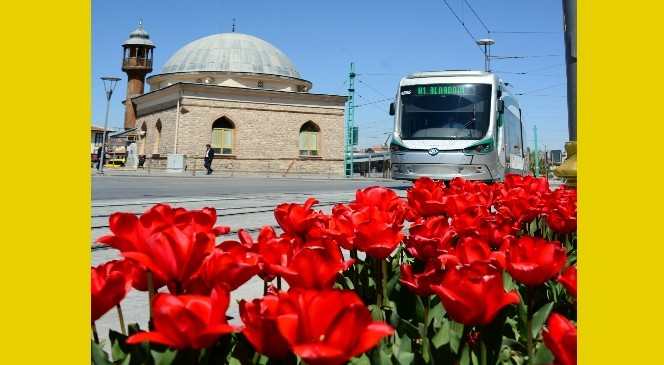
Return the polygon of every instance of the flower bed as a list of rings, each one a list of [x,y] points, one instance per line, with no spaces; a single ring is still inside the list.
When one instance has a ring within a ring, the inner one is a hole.
[[[282,233],[265,226],[255,238],[241,229],[236,240],[217,242],[217,236],[229,233],[229,227],[217,226],[215,209],[189,210],[158,204],[139,216],[117,212],[110,217],[111,234],[98,240],[120,251],[125,258],[92,268],[93,362],[100,364],[298,364],[325,365],[346,364],[576,364],[576,190],[561,187],[552,192],[545,179],[509,175],[504,182],[490,185],[456,179],[446,184],[425,178],[415,181],[404,199],[388,188],[374,187],[358,190],[354,202],[334,206],[330,214],[315,210],[316,200],[278,205],[274,213]],[[102,352],[93,321],[119,305],[129,290],[145,291],[150,297],[150,328],[142,329],[130,324],[127,335],[110,331],[112,356]],[[229,293],[256,275],[265,281],[264,298],[238,302],[241,325],[228,324]],[[288,284],[289,290],[282,290],[282,280]]]

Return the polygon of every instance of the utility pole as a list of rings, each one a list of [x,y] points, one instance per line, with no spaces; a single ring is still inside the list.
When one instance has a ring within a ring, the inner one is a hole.
[[[355,91],[354,84],[356,75],[354,69],[354,63],[351,61],[350,68],[349,77],[348,98],[347,102],[346,125],[345,151],[344,155],[345,175],[347,177],[352,177],[353,171],[353,156],[354,134],[354,111],[355,107],[354,98]]]
[[[103,174],[103,170],[105,162],[106,147],[108,130],[108,120],[110,108],[110,101],[114,90],[120,78],[114,77],[100,77],[103,82],[107,101],[105,117],[103,136],[102,143],[102,151],[101,156],[97,156],[100,158],[100,165],[99,174]],[[132,101],[128,100],[127,102],[129,103]]]
[[[480,39],[476,41],[476,44],[484,47],[485,65],[485,70],[486,72],[490,72],[490,60],[491,56],[490,53],[490,49],[491,45],[495,44],[495,40],[488,38],[484,38],[486,39]]]
[[[535,177],[539,177],[539,164],[538,147],[537,132],[537,128],[535,124],[534,127],[534,150],[535,168],[534,173]]]
[[[577,115],[576,111],[577,83],[577,71],[576,22],[576,0],[563,0],[564,35],[566,67],[567,85],[568,122],[569,136],[570,141],[577,141]]]

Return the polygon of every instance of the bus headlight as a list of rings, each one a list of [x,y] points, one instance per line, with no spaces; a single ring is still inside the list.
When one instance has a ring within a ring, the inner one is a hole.
[[[492,151],[493,151],[493,143],[491,142],[486,142],[488,143],[484,143],[469,147],[463,150],[465,154],[486,154]]]

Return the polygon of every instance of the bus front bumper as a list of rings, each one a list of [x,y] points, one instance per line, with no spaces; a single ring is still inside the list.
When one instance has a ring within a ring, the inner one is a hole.
[[[392,163],[392,178],[403,180],[414,180],[420,177],[429,177],[438,180],[451,180],[456,177],[460,177],[467,180],[474,180],[491,181],[495,179],[490,170],[486,165],[480,164],[437,164],[415,163]]]

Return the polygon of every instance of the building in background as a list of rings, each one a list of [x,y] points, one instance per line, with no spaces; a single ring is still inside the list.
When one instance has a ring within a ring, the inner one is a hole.
[[[166,167],[168,157],[183,156],[185,162],[202,156],[206,144],[211,144],[216,153],[212,168],[221,170],[272,171],[339,175],[343,174],[345,96],[309,93],[313,83],[302,78],[289,58],[281,51],[266,41],[250,35],[232,32],[211,35],[196,40],[182,47],[170,57],[159,74],[144,78],[152,69],[152,57],[155,46],[140,24],[124,44],[123,70],[127,73],[129,82],[126,101],[125,128],[136,135],[138,155],[150,158],[153,166]],[[143,93],[143,85],[147,81],[151,91]]]

